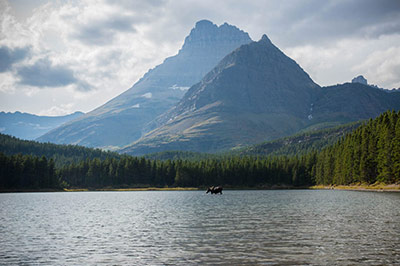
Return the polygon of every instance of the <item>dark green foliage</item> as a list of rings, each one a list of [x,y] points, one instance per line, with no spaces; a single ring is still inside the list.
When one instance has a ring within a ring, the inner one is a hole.
[[[229,187],[252,187],[265,188],[280,185],[302,187],[317,184],[331,185],[348,184],[359,182],[372,184],[377,181],[387,183],[400,182],[400,112],[388,111],[377,118],[366,122],[331,146],[319,151],[314,150],[300,156],[272,156],[266,157],[228,154],[223,156],[209,156],[194,154],[191,159],[161,160],[153,160],[142,157],[123,156],[82,147],[45,144],[20,140],[2,135],[0,139],[2,151],[9,152],[18,150],[33,154],[43,152],[52,156],[62,154],[72,156],[73,160],[56,167],[54,159],[45,156],[23,155],[6,155],[0,152],[0,189],[15,189],[26,188],[33,189],[66,187],[93,188],[116,187],[144,187],[148,186],[165,187],[177,186],[188,187],[203,187],[211,185],[221,185]]]
[[[278,184],[293,186],[306,186],[312,184],[311,175],[316,158],[316,153],[311,153],[300,158],[294,157],[273,157],[267,158],[245,157],[235,157],[220,159],[206,159],[197,161],[191,160],[178,160],[154,161],[136,157],[126,156],[118,160],[114,159],[108,159],[101,161],[97,159],[82,161],[78,164],[70,164],[60,169],[60,178],[73,187],[81,187],[98,188],[110,186],[114,187],[151,186],[163,187],[167,186],[198,187],[207,186],[211,184],[220,184],[233,187],[268,187]]]
[[[385,183],[395,183],[400,181],[400,140],[400,127],[399,123],[400,119],[400,112],[388,111],[373,120],[371,119],[334,145],[323,150],[317,157],[315,181],[319,184],[329,185],[330,184],[340,184],[344,185],[359,182],[372,184],[378,181]]]
[[[5,189],[24,189],[59,188],[59,181],[57,177],[54,161],[52,159],[48,160],[43,156],[40,158],[35,156],[18,154],[18,155],[7,156],[0,152],[0,188]]]
[[[20,154],[39,156],[39,157],[44,156],[51,159],[55,162],[57,167],[59,167],[64,164],[75,163],[88,158],[92,159],[97,158],[103,160],[108,157],[119,158],[119,154],[111,152],[106,152],[99,149],[86,148],[86,147],[74,145],[60,145],[49,143],[39,143],[41,142],[22,140],[8,135],[0,134],[0,151],[7,155]]]

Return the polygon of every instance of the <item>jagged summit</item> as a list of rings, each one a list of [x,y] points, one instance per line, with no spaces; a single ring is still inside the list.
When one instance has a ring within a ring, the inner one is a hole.
[[[121,151],[133,154],[142,154],[148,152],[168,150],[191,150],[207,152],[212,152],[231,148],[246,144],[256,143],[286,135],[292,134],[308,123],[308,117],[310,113],[310,107],[321,89],[298,64],[273,45],[267,37],[263,36],[258,42],[253,42],[241,46],[228,55],[198,83],[191,87],[179,103],[155,120],[150,128],[154,129],[137,142]]]
[[[272,45],[272,43],[269,38],[268,38],[266,34],[263,34],[262,38],[259,40],[266,43],[271,43]]]
[[[145,130],[144,126],[171,107],[180,100],[189,87],[200,81],[204,75],[212,69],[222,58],[241,45],[251,42],[249,35],[236,27],[228,24],[218,26],[207,20],[202,20],[197,22],[195,26],[186,38],[183,46],[176,55],[166,58],[163,63],[151,69],[136,83],[132,87],[103,105],[81,117],[78,121],[63,126],[43,136],[38,140],[59,143],[83,145],[93,147],[108,147],[122,146],[137,140]]]
[[[196,23],[195,27],[191,30],[190,34],[185,38],[184,44],[181,50],[183,51],[188,50],[198,49],[200,47],[210,47],[212,50],[212,44],[215,43],[224,44],[228,46],[232,44],[243,43],[247,43],[251,41],[249,34],[245,32],[232,25],[225,23],[219,26],[215,24],[208,20],[201,20]]]

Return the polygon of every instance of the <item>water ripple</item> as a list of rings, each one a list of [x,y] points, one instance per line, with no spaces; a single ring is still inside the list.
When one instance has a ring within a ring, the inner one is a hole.
[[[274,265],[350,265],[359,264],[380,265],[395,264],[400,261],[400,194],[340,191],[227,191],[222,195],[206,195],[202,192],[100,192],[0,194],[0,265],[25,264],[80,265],[185,265],[200,264],[223,265],[263,264]]]

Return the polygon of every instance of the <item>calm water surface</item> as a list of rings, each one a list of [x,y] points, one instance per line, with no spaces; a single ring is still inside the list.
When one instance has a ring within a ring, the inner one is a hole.
[[[280,191],[225,191],[223,195],[207,195],[203,191],[173,192],[92,192],[0,194],[0,264],[5,265],[21,264],[70,265],[172,265],[215,264],[234,265],[252,264],[303,265],[368,264],[375,265],[400,264],[400,193],[383,193],[342,191],[284,190]]]

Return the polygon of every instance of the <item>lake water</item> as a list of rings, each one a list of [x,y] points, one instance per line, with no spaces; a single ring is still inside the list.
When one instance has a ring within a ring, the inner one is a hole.
[[[224,191],[224,195],[209,195],[202,191],[104,192],[33,193],[0,194],[0,265],[22,264],[71,265],[189,265],[197,264],[228,265],[258,264],[283,265],[386,264],[400,264],[400,193],[385,193],[319,190],[277,190],[273,191]]]

